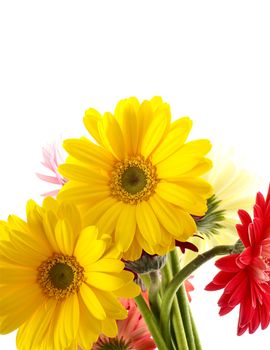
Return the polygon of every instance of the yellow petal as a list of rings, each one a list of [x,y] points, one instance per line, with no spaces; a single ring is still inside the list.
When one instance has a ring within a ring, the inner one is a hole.
[[[134,297],[140,294],[141,290],[141,289],[137,284],[132,281],[130,281],[122,287],[114,291],[113,294],[117,296],[118,297],[122,297],[129,298]]]
[[[80,322],[78,334],[78,342],[80,346],[83,350],[87,350],[92,349],[92,344],[97,340],[98,336],[101,332],[101,321],[92,316],[92,315],[88,310],[81,299],[81,297],[79,297],[80,309]]]
[[[187,177],[189,178],[184,177],[182,178],[180,178],[178,182],[177,180],[177,184],[192,191],[206,199],[210,197],[213,193],[213,189],[211,185],[206,181],[200,178],[193,178]]]
[[[125,205],[122,202],[118,201],[115,204],[106,211],[105,211],[96,224],[99,229],[101,233],[112,235],[115,229],[118,218]]]
[[[26,234],[24,238],[24,244],[28,244],[27,236],[31,237],[31,243],[29,240],[29,246],[33,249],[40,252],[48,257],[51,253],[51,247],[48,242],[43,226],[44,210],[39,206],[32,200],[28,200],[26,209],[27,213],[27,223],[29,228],[28,232],[23,232]]]
[[[117,274],[112,274],[97,272],[86,272],[85,274],[87,278],[87,283],[92,286],[98,289],[106,291],[114,291],[120,288],[128,282],[133,279],[133,274],[127,271],[122,271],[121,273]]]
[[[165,202],[160,198],[158,194],[154,194],[149,200],[149,204],[150,204],[158,219],[162,226],[173,235],[177,235],[181,230],[181,226],[180,221],[174,208],[170,203],[166,202]]]
[[[106,211],[117,203],[116,199],[110,196],[108,196],[108,197],[100,201],[89,208],[82,216],[83,224],[86,225],[91,225],[95,224],[102,215]]]
[[[78,239],[74,252],[74,254],[79,262],[83,267],[86,267],[101,258],[101,257],[105,251],[107,246],[105,241],[101,240],[93,240],[92,235],[94,231],[95,234],[96,230],[96,227],[89,227],[81,232]]]
[[[136,207],[133,205],[127,205],[129,204],[122,206],[122,211],[120,212],[116,226],[115,233],[115,241],[121,251],[125,251],[128,250],[134,238],[134,237],[136,230]]]
[[[58,212],[57,213],[59,218],[62,219],[66,219],[69,223],[72,229],[73,233],[77,237],[81,230],[82,226],[80,213],[76,207],[76,206],[69,203],[62,202],[59,206]]]
[[[154,112],[161,106],[164,104],[164,103],[161,96],[155,96],[148,102],[150,102]]]
[[[146,159],[160,143],[162,139],[167,132],[169,127],[171,115],[169,106],[164,104],[162,107],[160,107],[156,113],[154,118],[148,128],[143,139],[141,148],[141,152],[144,156]]]
[[[92,186],[85,184],[76,184],[71,181],[71,182],[65,184],[60,191],[57,197],[60,200],[65,200],[73,202],[77,204],[77,205],[87,203],[91,200],[101,200],[109,196],[110,194],[109,186],[105,185]]]
[[[55,252],[59,251],[59,248],[56,241],[55,233],[55,229],[57,222],[57,217],[54,212],[50,211],[46,211],[43,218],[43,226],[44,230],[46,233],[47,240],[48,240],[53,251]]]
[[[203,158],[198,161],[198,162],[195,166],[195,167],[185,173],[185,177],[196,177],[206,173],[207,172],[211,169],[213,165],[211,160],[206,158]]]
[[[0,248],[1,252],[0,257],[0,261],[4,263],[17,264],[18,266],[30,268],[35,268],[40,265],[41,262],[47,258],[47,257],[36,252],[31,249],[22,242],[11,242],[7,240],[2,240],[0,244]]]
[[[136,217],[138,226],[141,233],[147,242],[148,240],[150,244],[156,244],[161,240],[160,226],[157,219],[155,214],[150,206],[147,202],[143,201],[143,202],[137,204],[136,209]]]
[[[127,311],[123,306],[118,300],[116,296],[113,293],[105,292],[95,289],[95,293],[103,306],[106,312],[106,314],[108,318],[118,319],[125,319],[127,316]]]
[[[156,188],[156,192],[160,197],[169,202],[186,210],[191,214],[200,216],[204,215],[207,210],[206,200],[198,196],[192,192],[174,183],[170,183],[160,182]]]
[[[76,159],[80,160],[80,161],[96,168],[101,168],[106,170],[110,170],[113,163],[113,159],[109,152],[103,148],[94,144],[85,138],[80,139],[69,139],[64,141],[63,145],[67,152],[71,155]]]
[[[178,152],[177,152],[172,155],[159,163],[156,165],[158,177],[160,178],[169,179],[177,179],[193,169],[198,163],[201,159],[199,157],[181,156],[179,158]]]
[[[31,268],[21,267],[17,265],[5,264],[1,264],[0,269],[0,284],[23,284],[25,283],[34,284],[36,280],[37,275],[37,271],[33,268]]]
[[[26,222],[19,218],[18,216],[14,215],[9,215],[8,220],[8,226],[12,229],[16,230],[17,231],[26,232],[24,233],[29,232],[29,228]]]
[[[16,341],[17,341],[17,349],[27,350],[39,347],[43,348],[42,347],[47,340],[47,331],[50,324],[52,320],[55,309],[57,304],[55,300],[51,298],[46,302],[41,305],[40,306],[33,315],[19,330]]]
[[[86,128],[92,137],[96,140],[98,144],[102,145],[102,141],[99,134],[98,128],[98,124],[101,120],[101,116],[99,112],[92,108],[89,109],[85,111],[85,115],[83,121]]]
[[[179,217],[182,223],[183,230],[182,231],[181,235],[175,238],[181,241],[186,241],[186,240],[197,232],[197,228],[194,220],[189,214],[182,210],[179,210]]]
[[[117,324],[116,324],[115,320],[107,318],[106,320],[102,321],[102,333],[109,337],[116,337],[116,336],[118,332]]]
[[[84,303],[84,304],[88,310],[95,318],[99,320],[103,320],[107,317],[105,311],[97,297],[91,288],[87,285],[83,283],[81,287],[80,288],[80,295]]]
[[[132,243],[127,251],[123,253],[123,259],[125,260],[129,260],[134,261],[140,258],[142,253],[142,248],[139,243],[137,239],[136,234],[132,242]]]
[[[197,140],[191,141],[183,145],[179,151],[179,156],[181,153],[184,157],[186,155],[203,156],[209,152],[212,146],[211,145],[210,141],[206,139],[199,139],[201,140]]]
[[[117,119],[122,130],[126,149],[128,155],[137,155],[138,133],[138,123],[137,118],[136,107],[128,100],[121,100],[117,105],[115,112],[115,116]]]
[[[115,259],[110,259],[106,258],[108,259],[101,259],[93,263],[87,267],[87,272],[93,271],[100,272],[110,273],[110,272],[114,273],[118,273],[122,271],[124,269],[125,265],[122,261]]]
[[[44,199],[42,204],[42,208],[43,208],[47,211],[51,211],[56,213],[58,211],[59,207],[59,202],[55,199],[51,197],[47,197],[45,198]]]
[[[155,252],[156,243],[150,243],[149,239],[145,238],[141,233],[139,230],[136,234],[136,237],[138,242],[142,249],[142,250],[151,255],[157,254],[156,250]]]
[[[151,103],[148,101],[144,101],[140,106],[138,110],[137,116],[138,122],[138,134],[139,132],[138,139],[138,144],[137,149],[138,153],[141,153],[141,146],[146,132],[154,117],[154,115]]]
[[[57,221],[57,223],[55,229],[55,238],[60,251],[62,253],[69,255],[73,255],[73,252],[75,244],[75,238],[76,238],[68,221],[64,219]]]
[[[99,133],[103,143],[110,152],[112,152],[115,157],[120,160],[124,158],[125,156],[124,138],[120,127],[117,121],[112,115],[111,113],[105,113],[102,119],[102,122],[99,122],[98,125]]]
[[[71,343],[77,335],[79,324],[79,306],[77,294],[73,294],[61,302],[55,321],[54,342],[54,349],[66,349]]]
[[[71,180],[88,184],[106,185],[108,182],[108,177],[104,175],[104,171],[103,173],[98,169],[90,168],[85,166],[81,166],[77,164],[73,164],[65,163],[67,164],[63,164],[58,167],[59,172],[65,177]]]
[[[10,285],[3,286],[3,284],[0,288],[0,305],[1,315],[3,318],[0,324],[0,333],[5,334],[11,332],[19,327],[31,317],[44,301],[44,297],[41,293],[40,287],[36,284],[31,284],[23,285],[21,284],[12,288]]]
[[[192,121],[188,117],[184,117],[175,121],[171,126],[170,130],[166,136],[166,137],[161,143],[158,147],[153,154],[152,158],[152,162],[154,165],[169,157],[180,149],[186,140],[189,133],[192,127]]]

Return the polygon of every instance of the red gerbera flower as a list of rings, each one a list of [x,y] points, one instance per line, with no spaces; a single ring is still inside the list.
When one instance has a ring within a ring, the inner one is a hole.
[[[206,290],[212,291],[224,288],[224,292],[218,302],[220,309],[219,315],[224,315],[231,311],[236,305],[240,304],[239,318],[238,323],[238,330],[237,334],[241,335],[248,329],[249,333],[254,333],[260,324],[263,330],[269,325],[270,319],[270,186],[265,200],[261,193],[257,193],[256,203],[254,207],[254,219],[252,221],[248,213],[243,210],[239,210],[238,214],[242,223],[236,226],[240,239],[243,244],[243,252],[229,255],[217,260],[216,265],[221,271],[216,275],[211,283],[206,286]]]
[[[157,348],[146,325],[144,320],[139,311],[138,307],[133,299],[122,299],[121,301],[127,310],[128,311],[128,315],[127,319],[117,321],[118,329],[118,334],[116,338],[111,338],[101,335],[98,340],[95,344],[92,350],[105,350],[109,349],[130,350],[153,350]],[[147,298],[146,294],[144,298]]]

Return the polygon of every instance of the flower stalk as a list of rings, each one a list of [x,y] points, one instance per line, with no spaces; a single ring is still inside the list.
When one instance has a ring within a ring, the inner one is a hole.
[[[141,313],[144,318],[145,322],[147,325],[159,350],[168,350],[168,348],[165,343],[162,335],[161,332],[160,328],[154,315],[147,305],[142,295],[138,295],[140,296],[135,297],[135,300],[137,305],[140,310]]]
[[[199,267],[206,262],[212,258],[218,255],[223,255],[230,254],[234,247],[229,245],[222,245],[214,248],[204,253],[199,255],[174,276],[174,277],[167,287],[162,300],[160,318],[162,334],[163,334],[166,342],[169,342],[170,338],[170,310],[171,310],[174,298],[181,285],[184,281],[187,278]]]

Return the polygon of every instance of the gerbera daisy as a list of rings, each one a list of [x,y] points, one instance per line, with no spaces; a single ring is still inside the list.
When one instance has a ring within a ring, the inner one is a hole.
[[[37,173],[36,175],[42,180],[53,184],[60,185],[62,187],[67,181],[58,171],[58,166],[63,163],[64,163],[65,158],[64,154],[64,150],[63,150],[55,144],[51,144],[42,149],[43,159],[41,163],[45,168],[49,169],[49,170],[54,176]],[[52,191],[42,194],[42,196],[54,196],[58,195],[59,189],[57,189]]]
[[[96,343],[93,348],[93,350],[105,350],[109,349],[120,350],[152,350],[156,349],[156,345],[152,339],[144,320],[141,315],[136,304],[133,299],[122,299],[122,303],[128,312],[128,317],[124,320],[117,321],[118,329],[118,334],[116,338],[111,338],[101,335]]]
[[[195,245],[198,249],[199,254],[221,244],[234,244],[238,239],[235,227],[238,221],[238,217],[237,212],[240,207],[250,212],[254,202],[254,197],[256,193],[256,182],[254,178],[251,174],[237,166],[235,161],[233,161],[234,155],[232,151],[224,151],[220,148],[215,152],[210,152],[209,156],[213,162],[213,169],[203,177],[214,187],[214,194],[207,202],[208,209],[206,213],[203,217],[195,217],[197,225],[198,235],[193,236],[189,241]],[[185,265],[198,255],[192,251],[188,251],[182,256],[181,265]]]
[[[170,107],[159,97],[155,97],[140,104],[136,98],[130,98],[119,102],[113,115],[107,112],[102,116],[94,109],[87,110],[84,119],[85,126],[97,144],[85,138],[64,140],[64,147],[70,155],[66,163],[59,168],[60,173],[69,179],[58,195],[60,199],[65,199],[80,205],[84,221],[88,224],[95,224],[105,232],[112,235],[127,260],[135,260],[139,258],[143,249],[149,254],[163,255],[175,246],[175,240],[186,241],[196,230],[196,225],[191,215],[203,216],[207,209],[206,200],[212,193],[212,187],[204,180],[199,177],[211,168],[211,161],[203,157],[211,148],[209,140],[199,140],[185,143],[192,125],[191,119],[184,117],[171,123]]]
[[[63,204],[59,205],[53,198],[49,197],[44,200],[42,208],[32,201],[28,202],[27,213],[27,223],[16,216],[10,216],[5,228],[9,231],[9,238],[0,241],[0,332],[5,334],[19,328],[17,336],[17,346],[19,350],[44,349],[77,349],[78,345],[84,350],[89,350],[101,332],[113,338],[117,333],[116,319],[123,319],[127,317],[127,312],[118,300],[118,297],[129,297],[137,295],[141,290],[133,281],[134,274],[123,270],[125,264],[120,261],[118,250],[110,244],[110,238],[106,235],[98,235],[97,229],[93,226],[81,229],[79,214],[74,206]]]
[[[223,257],[216,262],[216,266],[221,270],[215,277],[211,283],[206,286],[206,290],[211,290],[225,289],[218,303],[220,307],[220,315],[224,315],[231,311],[236,305],[240,304],[240,309],[238,325],[238,335],[242,334],[248,329],[249,333],[255,332],[259,325],[264,329],[269,325],[270,319],[270,186],[266,201],[260,192],[257,195],[256,203],[254,207],[254,216],[253,223],[247,211],[240,210],[239,214],[242,224],[237,225],[238,234],[242,243],[242,252]]]

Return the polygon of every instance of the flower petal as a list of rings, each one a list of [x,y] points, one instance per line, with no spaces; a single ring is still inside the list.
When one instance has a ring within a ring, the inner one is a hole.
[[[108,151],[112,152],[115,157],[120,160],[124,158],[126,153],[124,145],[124,140],[122,132],[120,127],[117,121],[113,116],[112,114],[107,112],[104,115],[101,122],[98,123],[98,128],[101,139],[103,144],[108,150]]]
[[[59,248],[60,252],[68,255],[72,255],[73,253],[75,242],[75,238],[76,238],[68,221],[64,219],[57,221],[57,223],[55,229],[55,239]]]
[[[137,223],[140,231],[147,242],[148,240],[150,244],[156,244],[160,242],[161,238],[160,225],[157,219],[155,214],[150,206],[147,202],[143,201],[143,202],[137,204],[136,209],[136,213]]]
[[[157,186],[156,193],[162,198],[169,202],[182,208],[187,210],[191,214],[201,216],[203,216],[207,210],[206,200],[200,197],[196,194],[190,191],[185,188],[174,183],[164,182],[160,182]]]
[[[165,138],[158,147],[153,154],[152,159],[152,163],[155,165],[160,162],[164,160],[179,150],[185,142],[188,135],[192,127],[192,121],[188,117],[184,117],[177,120],[173,123],[172,122],[170,130]]]
[[[134,237],[136,230],[136,207],[133,205],[124,205],[119,215],[115,231],[115,241],[116,243],[119,247],[121,251],[127,251],[129,248],[134,238]]]
[[[141,148],[141,152],[144,157],[147,158],[160,143],[162,139],[167,132],[169,127],[171,115],[169,106],[167,104],[163,104],[157,111],[155,114],[155,118],[153,119],[146,132],[142,142]]]
[[[97,297],[91,288],[87,285],[83,283],[80,289],[80,295],[84,303],[84,304],[88,310],[96,319],[100,320],[104,320],[106,317],[106,315],[105,311]]]
[[[123,271],[117,274],[112,274],[97,272],[91,272],[87,273],[87,271],[85,274],[87,278],[87,283],[92,286],[98,289],[106,291],[114,291],[120,288],[132,280],[133,280],[134,275],[130,272],[126,271]]]
[[[101,147],[96,145],[85,138],[79,139],[68,139],[64,141],[63,145],[66,151],[76,159],[84,163],[94,165],[95,168],[100,168],[108,170],[110,169],[113,163],[113,158],[108,151]]]

